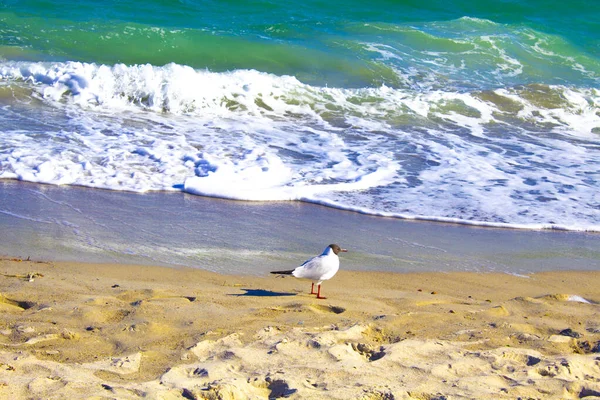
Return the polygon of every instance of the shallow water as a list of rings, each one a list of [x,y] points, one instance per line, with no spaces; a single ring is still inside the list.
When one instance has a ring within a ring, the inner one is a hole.
[[[600,270],[600,234],[574,232],[525,231],[510,229],[476,228],[450,224],[405,221],[400,219],[376,217],[298,202],[279,202],[259,203],[221,200],[175,193],[149,193],[145,194],[32,184],[6,181],[0,184],[0,254],[38,260],[109,262],[193,267],[222,273],[262,275],[273,269],[293,268],[311,256],[320,254],[324,247],[333,242],[348,248],[349,252],[343,254],[341,264],[343,269],[403,272],[436,271],[459,271],[504,272],[514,274],[554,270]]]

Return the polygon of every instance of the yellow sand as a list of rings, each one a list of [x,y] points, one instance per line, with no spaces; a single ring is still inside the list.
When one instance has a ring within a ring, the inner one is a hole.
[[[520,277],[503,274],[455,273],[402,274],[342,271],[321,287],[326,301],[309,295],[310,283],[293,278],[225,276],[198,270],[139,266],[36,262],[0,259],[0,399],[262,399],[275,398],[308,399],[584,399],[600,398],[600,305],[600,272],[552,272]]]

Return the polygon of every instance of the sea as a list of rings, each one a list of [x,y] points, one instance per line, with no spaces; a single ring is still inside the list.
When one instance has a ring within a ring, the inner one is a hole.
[[[369,1],[209,0],[0,0],[0,180],[105,189],[109,193],[183,192],[189,195],[258,202],[304,202],[376,216],[528,230],[600,232],[600,3],[595,0],[556,1],[552,0],[373,0]]]

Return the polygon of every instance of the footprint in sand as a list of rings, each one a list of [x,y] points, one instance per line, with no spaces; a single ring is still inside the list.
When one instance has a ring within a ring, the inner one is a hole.
[[[36,305],[36,303],[28,301],[22,301],[10,299],[6,297],[2,294],[0,294],[0,308],[17,310],[21,311],[30,309]]]
[[[353,350],[365,357],[369,361],[375,361],[380,359],[384,357],[386,354],[382,346],[378,350],[372,348],[369,344],[361,343],[352,343],[351,345]]]
[[[267,388],[271,391],[269,398],[277,398],[288,397],[297,392],[297,389],[290,388],[289,384],[284,380],[280,379],[276,379],[272,380],[269,376],[265,380],[268,384]]]
[[[320,312],[329,313],[340,314],[346,311],[346,309],[342,307],[327,305],[329,306],[319,305],[313,305],[309,307],[316,311]]]
[[[173,295],[162,291],[150,289],[143,289],[141,290],[126,290],[116,295],[117,299],[127,302],[134,306],[138,306],[147,301],[182,301],[185,303],[194,302],[197,298],[194,296],[189,296]]]
[[[273,311],[294,312],[299,312],[310,311],[320,313],[327,313],[340,314],[346,311],[346,309],[342,307],[338,306],[324,305],[307,305],[299,303],[294,303],[284,306],[272,307],[269,309]]]
[[[543,357],[542,357],[541,353],[535,352],[535,355],[530,354],[531,352],[527,352],[515,350],[516,351],[504,351],[498,356],[496,361],[504,360],[508,361],[512,361],[519,364],[527,366],[534,366],[541,362]]]

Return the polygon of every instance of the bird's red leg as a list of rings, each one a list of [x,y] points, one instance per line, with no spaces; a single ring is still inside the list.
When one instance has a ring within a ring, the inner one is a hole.
[[[318,294],[314,292],[314,283],[313,281],[311,288],[311,293],[309,294]]]
[[[318,288],[317,299],[326,299],[326,297],[322,297],[320,294],[321,285],[319,283]]]

